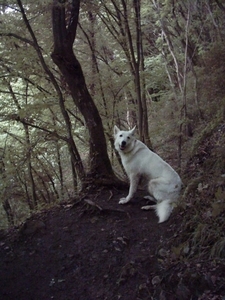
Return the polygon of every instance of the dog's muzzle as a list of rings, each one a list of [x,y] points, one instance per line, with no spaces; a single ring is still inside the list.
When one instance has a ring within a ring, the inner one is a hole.
[[[123,150],[125,149],[126,145],[126,141],[122,141],[120,145],[120,149]]]

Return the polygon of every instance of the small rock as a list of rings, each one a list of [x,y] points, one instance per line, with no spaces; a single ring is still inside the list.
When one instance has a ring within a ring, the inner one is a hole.
[[[158,253],[161,257],[165,257],[169,254],[168,253],[165,249],[161,248]]]
[[[152,285],[158,285],[161,281],[160,277],[159,276],[155,276],[155,278],[154,276],[151,282],[152,282]]]

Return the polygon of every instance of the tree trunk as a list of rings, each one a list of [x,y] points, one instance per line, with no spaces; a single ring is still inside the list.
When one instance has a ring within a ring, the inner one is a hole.
[[[52,54],[52,58],[54,62],[58,67],[63,75],[68,85],[74,102],[80,111],[84,118],[90,135],[90,174],[95,177],[97,175],[102,178],[109,179],[115,178],[108,155],[107,150],[106,142],[103,129],[103,125],[99,113],[87,88],[81,66],[73,51],[73,45],[75,38],[79,14],[80,2],[79,0],[73,0],[70,5],[67,1],[53,0],[52,16],[53,26],[54,48]],[[67,25],[66,18],[70,14],[70,18]],[[69,9],[69,14],[65,12]]]
[[[145,68],[144,63],[143,44],[141,26],[141,1],[139,0],[134,0],[135,15],[136,27],[136,49],[137,53],[136,72],[137,80],[136,85],[138,97],[138,101],[140,108],[141,113],[141,117],[139,121],[139,127],[140,137],[143,142],[151,149],[153,149],[151,141],[149,137],[148,122],[147,100],[146,96],[145,75],[144,74]]]
[[[134,0],[131,4],[124,0],[119,1],[112,0],[112,5],[114,6],[115,12],[111,11],[106,4],[104,4],[107,11],[111,16],[113,20],[113,24],[116,18],[119,28],[118,30],[112,25],[112,30],[108,28],[110,32],[118,42],[121,46],[127,59],[133,79],[135,88],[136,96],[135,103],[137,104],[137,108],[138,130],[141,141],[145,143],[149,148],[153,148],[149,137],[148,124],[148,116],[146,99],[145,90],[144,67],[144,60],[142,40],[141,21],[141,0]],[[131,11],[134,9],[134,13],[136,36],[136,46],[134,45],[133,32],[130,23],[131,18],[129,8],[130,5],[133,5]],[[118,32],[120,33],[120,37],[118,40]],[[108,25],[105,23],[106,27]]]
[[[3,207],[6,213],[7,219],[10,226],[14,226],[14,218],[13,211],[10,204],[9,200],[7,198],[3,200]]]
[[[25,134],[26,140],[27,161],[28,178],[30,190],[30,199],[32,200],[30,203],[30,209],[33,210],[37,208],[37,202],[36,187],[35,182],[32,171],[31,154],[31,149],[32,147],[30,142],[29,129],[27,125],[24,125]]]

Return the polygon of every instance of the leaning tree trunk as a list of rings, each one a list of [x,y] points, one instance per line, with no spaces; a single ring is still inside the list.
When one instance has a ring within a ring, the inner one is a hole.
[[[108,155],[106,141],[104,134],[102,120],[91,96],[87,88],[81,66],[73,51],[73,46],[76,35],[76,31],[78,22],[80,4],[80,0],[74,0],[69,3],[67,1],[53,0],[52,15],[53,26],[54,48],[52,54],[52,58],[54,62],[58,67],[63,75],[68,85],[74,102],[80,111],[84,118],[89,131],[90,139],[90,174],[95,177],[98,175],[102,178],[107,179],[115,179],[114,175]],[[68,21],[68,16],[70,17]]]

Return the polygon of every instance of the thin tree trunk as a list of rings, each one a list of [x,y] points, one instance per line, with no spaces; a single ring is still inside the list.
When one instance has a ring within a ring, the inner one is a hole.
[[[58,141],[55,142],[57,155],[58,168],[59,172],[60,188],[60,200],[64,200],[64,180],[62,167],[61,158],[60,149]]]
[[[25,148],[25,153],[27,153],[27,170],[28,180],[30,184],[29,186],[31,191],[29,194],[29,202],[28,202],[30,210],[35,210],[33,209],[37,208],[37,200],[35,184],[32,172],[31,153],[31,146],[29,134],[29,130],[28,125],[24,124],[23,125],[25,133],[25,139],[26,143]],[[8,83],[8,87],[13,100],[18,110],[18,112],[21,111],[21,107],[17,98],[14,93],[10,83]],[[26,93],[27,95],[27,90]]]
[[[29,130],[27,125],[24,125],[25,134],[26,138],[26,142],[27,160],[28,178],[28,180],[30,184],[29,186],[31,191],[30,193],[30,197],[32,200],[31,205],[31,209],[33,210],[37,208],[37,202],[36,189],[35,182],[33,176],[32,170],[31,155],[31,146],[29,134]]]
[[[10,203],[8,199],[4,199],[3,202],[3,207],[6,213],[7,218],[9,225],[14,226],[15,222],[14,224],[14,218],[13,211],[11,207]]]
[[[136,71],[138,75],[138,81],[137,83],[139,87],[140,99],[142,113],[142,117],[140,121],[141,123],[141,127],[140,131],[141,133],[141,140],[151,149],[153,148],[152,145],[151,141],[149,137],[148,122],[148,115],[146,94],[145,77],[144,73],[145,69],[144,61],[143,44],[142,36],[141,23],[141,14],[140,12],[141,8],[141,4],[140,0],[134,0],[135,15],[136,25],[136,44],[137,58],[137,62],[138,70],[136,70]]]
[[[148,146],[152,148],[151,141],[149,137],[148,126],[148,117],[146,99],[145,90],[144,75],[139,75],[144,73],[144,59],[143,55],[141,23],[140,6],[140,0],[133,0],[133,6],[135,13],[136,40],[136,47],[135,47],[129,22],[130,18],[128,8],[128,4],[125,0],[121,0],[122,9],[120,9],[117,2],[114,0],[112,2],[116,11],[117,23],[119,27],[119,32],[122,38],[123,39],[117,39],[118,31],[113,27],[114,32],[106,25],[108,29],[113,36],[118,42],[121,46],[127,58],[128,63],[130,67],[131,74],[133,75],[133,79],[135,88],[136,96],[135,102],[137,106],[137,114],[139,135],[141,140]],[[105,8],[110,15],[115,18],[114,14],[105,6]],[[104,23],[104,17],[103,20]]]

